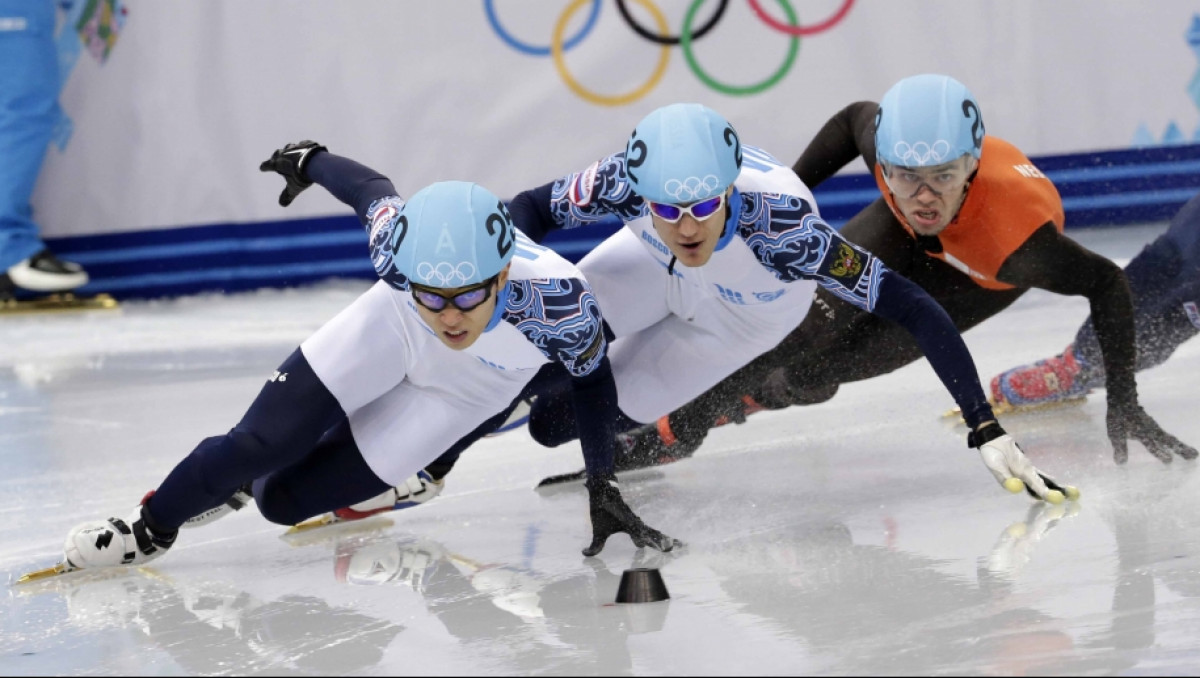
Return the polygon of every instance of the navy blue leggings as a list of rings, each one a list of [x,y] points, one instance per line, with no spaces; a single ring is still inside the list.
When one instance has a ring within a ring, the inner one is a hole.
[[[1200,332],[1187,314],[1184,302],[1200,303],[1200,194],[1187,202],[1174,217],[1167,231],[1143,249],[1125,268],[1133,299],[1137,354],[1136,369],[1140,371],[1164,363],[1180,345]],[[1090,316],[1075,336],[1075,347],[1079,356],[1102,372],[1103,366],[1099,345]]]
[[[166,531],[175,530],[189,518],[227,501],[240,488],[250,483],[261,513],[272,522],[291,525],[313,516],[375,497],[390,487],[369,469],[354,441],[345,413],[297,348],[278,369],[279,376],[266,383],[239,423],[225,435],[206,438],[170,472],[147,505],[153,527]],[[480,437],[500,427],[517,401],[460,440],[445,454],[458,454]]]

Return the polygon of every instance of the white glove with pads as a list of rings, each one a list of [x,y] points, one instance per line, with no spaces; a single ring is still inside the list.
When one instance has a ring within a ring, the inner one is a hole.
[[[1065,499],[1077,500],[1081,494],[1076,487],[1060,485],[1052,478],[1040,472],[1025,455],[1014,439],[997,423],[990,423],[968,434],[968,446],[979,450],[983,462],[999,483],[1011,492],[1018,493],[1024,488],[1036,499],[1044,500],[1054,504],[1061,504]]]

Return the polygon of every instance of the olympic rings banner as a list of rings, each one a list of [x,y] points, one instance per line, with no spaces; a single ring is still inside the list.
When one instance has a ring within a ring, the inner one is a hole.
[[[645,97],[663,78],[666,73],[672,46],[679,46],[689,68],[698,80],[715,92],[733,96],[742,96],[758,94],[778,84],[794,66],[799,51],[800,37],[819,34],[837,25],[851,9],[855,0],[843,0],[832,16],[811,25],[800,25],[796,11],[788,0],[777,0],[787,18],[786,23],[776,19],[763,9],[759,0],[748,0],[749,6],[765,25],[789,37],[787,51],[780,66],[760,81],[744,85],[727,84],[714,77],[699,64],[693,44],[711,33],[728,10],[729,0],[717,0],[709,18],[700,25],[695,24],[697,13],[707,0],[692,0],[686,12],[681,29],[674,34],[662,10],[650,0],[633,0],[653,17],[653,28],[642,25],[629,9],[629,0],[614,0],[621,18],[636,35],[659,47],[655,66],[650,77],[627,92],[618,94],[599,93],[582,84],[567,68],[565,54],[584,40],[595,28],[603,0],[573,0],[556,19],[549,46],[533,46],[516,38],[502,25],[495,8],[495,0],[483,0],[490,25],[500,39],[518,52],[533,56],[551,56],[557,73],[570,90],[584,100],[598,105],[617,106],[628,104]],[[564,34],[572,15],[585,6],[589,7],[586,22],[568,39]]]
[[[124,0],[129,16],[106,62],[80,58],[64,87],[60,103],[74,125],[68,145],[49,148],[33,202],[47,237],[167,230],[205,224],[255,224],[348,214],[347,208],[319,189],[309,190],[287,209],[277,206],[280,178],[257,172],[258,164],[284,143],[310,138],[387,174],[404,196],[440,179],[475,180],[504,198],[585,166],[622,146],[637,121],[656,107],[679,101],[704,102],[730,119],[745,142],[762,147],[786,163],[792,162],[831,115],[855,100],[878,100],[897,79],[922,72],[945,72],[967,83],[979,101],[989,132],[1014,142],[1031,156],[1200,140],[1200,29],[1192,30],[1200,1],[1026,0],[439,0],[431,2],[286,0],[175,2]]]

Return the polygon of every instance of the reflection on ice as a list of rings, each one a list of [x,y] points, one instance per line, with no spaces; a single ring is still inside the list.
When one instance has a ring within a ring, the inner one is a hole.
[[[21,591],[24,596],[57,592],[67,604],[67,622],[77,630],[99,635],[110,629],[121,630],[161,650],[179,670],[194,674],[246,674],[264,670],[322,674],[352,674],[377,666],[385,650],[405,627],[388,621],[363,615],[348,607],[333,606],[319,597],[291,593],[265,601],[227,581],[178,581],[152,567],[109,571],[85,571]]]
[[[669,602],[641,605],[610,605],[620,576],[610,571],[601,557],[587,560],[587,568],[573,576],[559,578],[522,566],[482,562],[427,538],[401,538],[384,533],[335,539],[334,573],[337,580],[355,586],[403,586],[415,592],[448,632],[468,646],[479,644],[490,646],[501,638],[505,647],[498,667],[507,673],[569,672],[581,665],[594,666],[598,674],[629,675],[633,665],[626,642],[627,636],[662,631],[669,609]],[[639,550],[634,566],[660,565],[671,556]]]

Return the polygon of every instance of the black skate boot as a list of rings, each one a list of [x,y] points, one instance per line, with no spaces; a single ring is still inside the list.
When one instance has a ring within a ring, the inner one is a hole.
[[[119,308],[119,304],[112,296],[103,293],[90,296],[76,296],[72,291],[89,283],[89,276],[79,264],[60,260],[46,248],[35,255],[16,264],[0,274],[0,312],[5,314],[56,311],[114,309]]]
[[[16,264],[8,269],[6,273],[14,286],[34,292],[63,292],[72,290],[87,284],[89,280],[88,275],[80,265],[60,260],[46,248],[34,255]]]
[[[672,430],[668,414],[657,421],[617,435],[617,446],[614,470],[618,472],[664,465],[690,457],[699,447],[706,435],[680,437]]]

